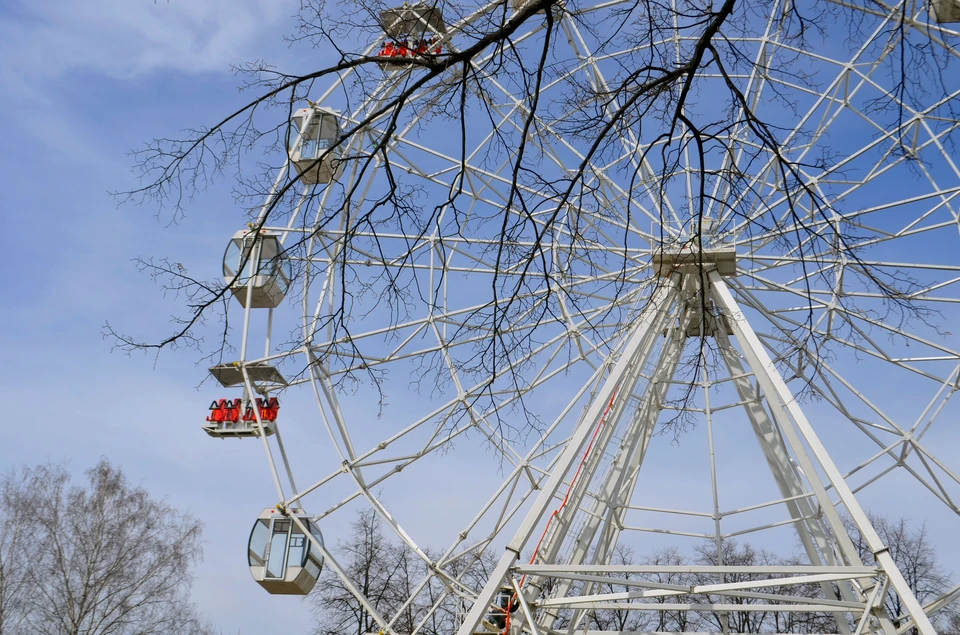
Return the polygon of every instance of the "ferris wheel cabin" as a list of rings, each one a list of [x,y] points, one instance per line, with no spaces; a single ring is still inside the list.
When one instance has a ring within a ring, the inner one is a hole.
[[[511,0],[510,4],[512,9],[516,12],[520,12],[530,4],[534,0]],[[543,13],[542,9],[536,13]]]
[[[250,308],[275,308],[280,304],[288,290],[292,279],[292,266],[285,254],[278,238],[273,235],[242,230],[235,234],[229,243],[223,257],[223,271],[225,280],[230,286],[230,290],[242,306],[246,308],[249,302]]]
[[[253,400],[245,400],[241,398],[214,400],[209,408],[210,412],[202,427],[208,435],[218,438],[230,438],[259,437],[262,433],[267,436],[274,434],[274,423],[277,418],[279,410],[279,401],[276,397],[262,398],[258,397]]]
[[[960,0],[931,0],[930,5],[930,14],[937,23],[960,23]]]
[[[297,132],[291,138],[289,153],[290,159],[296,168],[302,182],[310,185],[331,183],[340,177],[343,167],[340,160],[341,152],[337,144],[340,139],[339,113],[328,108],[314,107],[297,110],[291,120],[291,128]]]
[[[278,417],[280,403],[277,397],[268,395],[287,384],[279,370],[267,362],[254,362],[243,364],[234,362],[219,364],[208,369],[212,376],[225,388],[244,386],[248,379],[254,392],[264,396],[251,398],[245,389],[242,398],[223,398],[214,400],[209,407],[210,412],[201,427],[210,436],[218,438],[239,438],[269,436],[275,433],[275,423]]]
[[[294,595],[307,595],[315,585],[322,570],[323,556],[288,514],[284,515],[274,508],[267,508],[260,514],[251,531],[248,543],[248,563],[254,579],[271,594]],[[323,539],[318,526],[301,510],[295,509],[290,512],[299,519],[318,543],[323,544]]]
[[[481,630],[476,631],[475,635],[486,635],[490,633],[500,634],[506,632],[511,617],[519,607],[519,602],[513,589],[510,584],[504,584],[499,589],[493,603],[489,607],[481,623]]]
[[[423,55],[441,55],[444,48],[438,43],[447,31],[440,8],[419,3],[412,5],[405,3],[400,7],[381,11],[380,18],[386,38],[382,48],[378,54],[380,66],[387,68],[405,65],[408,59]]]

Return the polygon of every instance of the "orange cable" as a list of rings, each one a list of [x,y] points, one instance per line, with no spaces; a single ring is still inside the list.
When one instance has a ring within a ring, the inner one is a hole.
[[[605,422],[614,402],[619,390],[619,385],[614,390],[612,395],[591,437],[590,443],[586,449],[560,506],[552,512],[530,560],[529,565],[534,563],[545,538],[553,521],[565,507],[568,502],[573,487],[576,483],[591,452],[599,432]],[[510,625],[511,614],[510,610],[513,602],[512,597],[506,607],[505,625],[503,633],[508,633]],[[522,589],[526,579],[526,574],[523,575],[518,586]]]

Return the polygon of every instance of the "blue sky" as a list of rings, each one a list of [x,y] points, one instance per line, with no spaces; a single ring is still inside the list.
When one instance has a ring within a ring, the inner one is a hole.
[[[173,253],[186,264],[214,273],[225,242],[238,224],[227,188],[215,188],[179,227],[157,221],[154,209],[117,205],[107,192],[135,186],[128,152],[153,137],[203,123],[241,101],[229,64],[267,55],[281,61],[290,54],[281,39],[294,7],[268,0],[147,2],[122,0],[23,2],[0,2],[0,147],[0,180],[6,193],[0,207],[8,238],[8,262],[22,263],[21,275],[9,276],[6,300],[0,304],[0,345],[6,361],[0,367],[1,395],[10,408],[5,442],[0,443],[0,467],[64,459],[77,474],[104,455],[121,466],[133,480],[204,519],[207,557],[198,570],[194,596],[206,615],[228,633],[303,632],[310,621],[309,611],[294,598],[271,598],[250,580],[244,557],[246,535],[255,515],[274,498],[260,448],[254,444],[215,442],[197,429],[211,396],[193,389],[205,374],[190,355],[128,356],[114,352],[99,332],[107,319],[143,333],[159,333],[167,324],[171,308],[129,262],[134,256]]]
[[[0,177],[5,193],[0,209],[8,234],[8,259],[24,264],[21,274],[10,278],[6,301],[0,303],[0,346],[6,362],[0,365],[0,396],[8,406],[9,425],[0,448],[0,469],[46,461],[66,461],[78,478],[103,455],[122,467],[132,481],[203,519],[206,559],[197,569],[193,596],[205,615],[226,633],[306,632],[313,621],[309,607],[295,597],[267,595],[251,578],[246,563],[246,538],[258,513],[277,501],[260,443],[212,440],[198,428],[212,398],[223,396],[211,384],[195,389],[208,373],[192,353],[130,356],[113,350],[100,333],[106,321],[144,337],[166,333],[176,306],[134,268],[133,257],[169,255],[203,277],[216,277],[226,242],[243,222],[226,181],[218,182],[189,208],[186,220],[173,226],[152,207],[119,206],[109,192],[137,186],[129,153],[151,139],[211,121],[244,101],[229,67],[235,63],[263,57],[287,67],[299,64],[281,38],[291,28],[295,5],[267,0],[139,2],[100,0],[83,4],[67,1],[0,3],[0,140]],[[459,496],[463,486],[435,487],[433,501],[461,511],[456,520],[475,512],[476,500]],[[322,440],[289,448],[294,462],[336,465],[334,457]],[[284,420],[316,420],[316,401],[304,391],[284,406]],[[437,521],[429,513],[403,519],[429,544]],[[345,515],[323,526],[331,544],[345,536],[350,517]],[[428,477],[413,471],[415,481]]]
[[[122,330],[145,335],[164,333],[174,307],[131,264],[134,256],[169,255],[203,277],[215,277],[224,245],[242,221],[226,181],[219,182],[190,206],[186,220],[171,226],[150,207],[118,206],[107,192],[136,186],[128,153],[151,138],[212,121],[244,101],[229,64],[263,58],[286,68],[301,63],[282,40],[297,4],[263,0],[146,1],[112,0],[23,2],[10,0],[0,5],[0,164],[7,257],[5,301],[0,306],[0,345],[5,362],[0,367],[0,394],[8,412],[5,438],[0,447],[0,467],[63,459],[78,473],[104,455],[121,466],[133,480],[204,520],[207,558],[198,569],[194,595],[205,614],[227,633],[303,632],[311,621],[309,610],[295,598],[268,596],[249,579],[244,553],[247,532],[256,514],[276,499],[259,444],[214,441],[198,430],[214,388],[194,389],[206,373],[191,354],[132,355],[113,352],[100,333],[107,319]],[[447,517],[469,517],[483,494],[495,488],[495,479],[438,479],[424,467],[407,476],[413,483],[429,482],[430,499],[393,491],[398,513],[413,535],[437,546],[449,535]],[[681,448],[662,438],[649,466],[679,481],[693,481],[694,470],[679,476],[671,468],[706,450],[695,442]],[[443,472],[475,468],[495,476],[497,467],[487,452],[440,456],[428,469]],[[331,449],[317,440],[290,449],[298,459],[334,466]],[[372,423],[358,432],[360,438],[376,439],[375,410],[356,399],[346,407],[354,420]],[[305,391],[283,411],[290,420],[316,418],[313,399]],[[942,451],[949,465],[958,465],[955,431]],[[346,534],[342,519],[325,528],[332,543]],[[734,478],[750,481],[739,462],[721,466]],[[650,491],[651,503],[668,504],[676,492]],[[906,511],[922,518],[931,507],[913,500]],[[951,520],[933,529],[946,545]],[[838,448],[855,437],[826,433]],[[309,50],[312,65],[323,66],[323,50]],[[957,554],[944,554],[953,569],[960,570]],[[882,492],[867,499],[881,502]]]

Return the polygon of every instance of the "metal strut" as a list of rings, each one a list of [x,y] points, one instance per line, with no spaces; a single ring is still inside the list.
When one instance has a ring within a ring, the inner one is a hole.
[[[670,596],[700,593],[778,601],[777,605],[749,605],[753,609],[833,613],[841,635],[853,632],[846,615],[852,616],[857,634],[876,631],[894,635],[898,632],[882,605],[888,585],[903,599],[911,625],[924,635],[935,635],[932,625],[767,354],[740,309],[719,271],[714,268],[705,274],[675,273],[660,284],[619,350],[608,358],[609,373],[583,415],[534,503],[458,630],[458,635],[474,635],[504,583],[514,587],[520,608],[511,621],[510,632],[548,633],[553,631],[562,609],[572,610],[566,629],[568,635],[583,632],[589,611],[599,609],[716,611],[749,610],[734,604],[669,603]],[[678,369],[686,338],[714,336],[720,355],[779,490],[782,500],[811,564],[797,567],[665,567],[608,565],[617,542],[670,385]],[[833,488],[875,554],[879,568],[864,567],[827,492]],[[678,572],[700,571],[718,576],[719,584],[684,587],[621,577],[630,573]],[[814,583],[821,587],[824,599],[793,598],[761,592],[775,579],[779,585]],[[628,583],[629,592],[597,594],[598,584],[605,582]],[[748,583],[727,583],[724,575],[748,572],[758,578]],[[668,603],[624,603],[657,596]],[[517,562],[523,553],[534,554],[529,565]],[[878,572],[886,577],[879,584],[873,580]],[[736,338],[740,351],[733,347],[730,336]],[[755,375],[759,391],[748,377]],[[549,599],[541,596],[549,588]]]
[[[639,317],[607,378],[579,424],[535,502],[461,625],[457,635],[473,635],[510,571],[528,544],[536,528],[552,506],[565,480],[581,459],[583,451],[609,403],[622,384],[625,376],[644,364],[657,336],[662,332],[658,329],[666,312],[673,303],[678,293],[677,278],[672,278],[659,285],[650,300],[647,308]],[[533,596],[532,586],[524,591],[524,596]]]

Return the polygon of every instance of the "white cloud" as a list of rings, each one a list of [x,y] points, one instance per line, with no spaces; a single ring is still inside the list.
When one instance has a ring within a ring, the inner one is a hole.
[[[44,85],[49,92],[49,81],[75,71],[89,71],[117,78],[129,78],[160,70],[172,70],[191,73],[228,71],[230,64],[261,55],[265,44],[279,44],[286,22],[295,9],[291,4],[265,0],[174,0],[154,2],[150,0],[47,0],[43,2],[19,2],[0,19],[0,41],[4,50],[0,80],[9,87],[29,92]]]
[[[230,65],[267,57],[282,65],[289,50],[281,37],[293,27],[292,15],[298,4],[269,0],[46,0],[42,2],[14,0],[0,11],[0,90],[6,98],[0,110],[6,120],[25,130],[39,145],[56,149],[58,156],[80,157],[92,162],[98,152],[99,140],[89,135],[84,122],[76,118],[64,99],[70,89],[95,93],[101,89],[95,78],[130,80],[144,78],[165,70],[186,77],[212,73],[230,73]],[[124,108],[120,103],[102,114],[115,117]],[[82,78],[82,84],[73,83],[65,88],[59,83],[77,77]],[[60,132],[65,126],[71,130],[70,136]],[[95,162],[107,160],[100,155]]]

